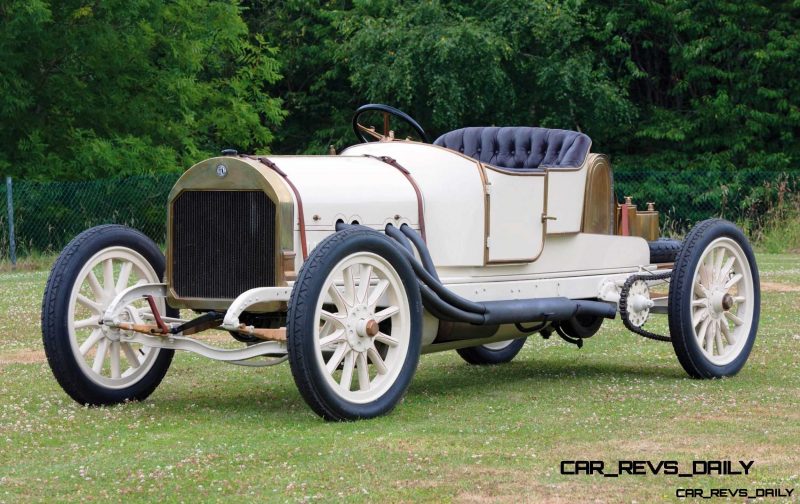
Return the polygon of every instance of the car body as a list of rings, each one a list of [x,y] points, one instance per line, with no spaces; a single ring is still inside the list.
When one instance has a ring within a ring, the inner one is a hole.
[[[182,175],[169,195],[167,249],[163,284],[149,280],[164,269],[156,259],[143,260],[153,246],[124,246],[137,238],[120,229],[117,248],[92,248],[84,237],[67,256],[86,255],[84,263],[59,266],[65,270],[82,269],[68,284],[48,286],[48,292],[73,292],[72,306],[102,309],[102,314],[80,320],[68,310],[63,315],[67,336],[44,332],[52,354],[71,349],[77,375],[93,386],[107,387],[142,370],[127,351],[137,344],[142,356],[185,349],[219,360],[246,365],[269,365],[289,359],[300,392],[318,414],[329,419],[366,418],[386,413],[399,401],[413,374],[420,353],[456,349],[469,363],[494,364],[512,359],[530,334],[557,335],[579,346],[619,311],[627,328],[647,337],[672,341],[680,361],[693,377],[733,375],[744,365],[757,329],[759,297],[756,263],[742,232],[725,221],[704,221],[683,242],[658,241],[658,214],[651,204],[642,212],[628,199],[619,204],[614,193],[612,170],[607,156],[591,152],[591,139],[581,132],[526,127],[459,128],[430,143],[396,139],[390,130],[380,134],[354,120],[355,133],[375,139],[327,156],[256,156],[232,152],[197,163]],[[98,256],[122,248],[122,271],[139,271],[148,281],[97,288],[97,275],[114,278],[113,260],[92,267]],[[207,329],[224,329],[246,345],[239,349],[218,348],[191,337]],[[105,403],[142,391],[132,382],[113,395],[64,388],[79,401]],[[653,334],[643,328],[650,315],[670,312],[670,337]],[[87,304],[76,293],[85,280],[98,298],[95,305]],[[129,371],[114,370],[114,352],[129,359]],[[371,106],[410,122],[414,121],[390,106]],[[191,320],[178,318],[175,309],[192,310],[199,315]],[[112,356],[110,372],[103,372],[108,351]],[[88,338],[77,335],[86,327]]]

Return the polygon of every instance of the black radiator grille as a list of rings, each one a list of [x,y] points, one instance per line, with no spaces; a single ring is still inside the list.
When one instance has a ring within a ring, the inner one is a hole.
[[[179,298],[209,298],[232,299],[251,288],[275,285],[275,205],[262,191],[185,191],[173,202],[172,255],[172,285]]]

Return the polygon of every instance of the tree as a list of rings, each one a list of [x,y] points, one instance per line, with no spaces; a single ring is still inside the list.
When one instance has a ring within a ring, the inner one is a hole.
[[[42,179],[81,179],[121,174],[156,172],[186,166],[227,146],[252,151],[267,148],[273,136],[270,129],[278,125],[284,116],[280,101],[265,92],[266,86],[279,80],[279,66],[272,51],[260,36],[251,37],[235,0],[218,1],[196,0],[114,0],[90,3],[80,0],[9,0],[0,5],[0,57],[4,63],[0,79],[0,171],[18,177]]]

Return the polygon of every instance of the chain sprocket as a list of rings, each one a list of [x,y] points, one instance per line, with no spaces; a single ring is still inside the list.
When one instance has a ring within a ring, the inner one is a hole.
[[[672,271],[663,273],[657,274],[648,273],[644,274],[631,275],[624,283],[620,291],[619,310],[623,323],[627,329],[646,338],[661,341],[670,341],[670,337],[657,334],[646,330],[633,324],[630,319],[630,314],[628,310],[628,297],[632,286],[637,281],[669,280],[672,275]]]

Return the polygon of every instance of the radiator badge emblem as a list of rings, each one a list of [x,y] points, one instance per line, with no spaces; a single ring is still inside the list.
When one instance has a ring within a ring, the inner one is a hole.
[[[223,164],[218,164],[216,168],[216,172],[219,177],[225,177],[227,174],[227,167]]]

